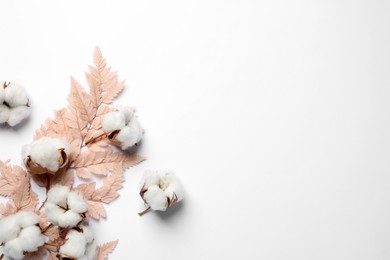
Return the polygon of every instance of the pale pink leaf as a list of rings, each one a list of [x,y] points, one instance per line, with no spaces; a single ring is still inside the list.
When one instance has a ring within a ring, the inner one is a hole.
[[[104,260],[108,259],[108,255],[113,252],[113,251],[116,247],[118,243],[118,240],[113,241],[109,242],[97,247],[96,251],[97,251],[96,259],[99,260]]]

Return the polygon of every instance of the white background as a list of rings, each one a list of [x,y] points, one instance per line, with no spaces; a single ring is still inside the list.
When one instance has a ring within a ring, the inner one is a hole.
[[[109,259],[166,259],[175,260],[222,259],[309,260],[317,259],[390,260],[390,1],[123,1],[1,1],[0,6],[0,79],[23,83],[30,93],[33,113],[29,121],[18,129],[0,128],[0,159],[21,164],[20,151],[22,145],[31,141],[34,132],[54,110],[65,106],[69,88],[69,76],[73,75],[85,85],[84,72],[91,63],[94,46],[99,44],[108,62],[127,82],[125,91],[116,103],[136,106],[146,134],[140,153],[149,159],[128,171],[124,188],[119,199],[107,207],[108,219],[92,224],[99,243],[119,238],[121,242]],[[143,217],[136,215],[144,206],[138,195],[138,182],[144,169],[174,169],[184,182],[188,195],[182,205],[164,214],[149,213]]]

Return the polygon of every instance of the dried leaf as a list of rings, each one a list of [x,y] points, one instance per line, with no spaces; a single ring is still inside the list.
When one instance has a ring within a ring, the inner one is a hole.
[[[104,218],[106,217],[106,212],[102,203],[109,203],[116,199],[119,195],[118,191],[123,187],[124,177],[122,172],[113,174],[106,179],[103,183],[102,187],[95,189],[96,185],[96,182],[85,184],[81,184],[75,188],[82,193],[87,200],[88,206],[88,210],[87,215],[95,219]]]
[[[112,103],[113,99],[123,90],[124,86],[124,81],[118,83],[118,77],[116,72],[111,71],[112,68],[106,67],[106,62],[102,55],[99,47],[96,47],[94,53],[94,66],[89,66],[89,73],[86,73],[86,75],[95,104],[96,107],[100,106],[103,103],[108,104]]]
[[[101,218],[106,218],[107,216],[107,214],[103,204],[100,202],[93,201],[91,200],[87,200],[88,206],[87,218],[88,217],[90,217],[94,219],[98,220]]]
[[[39,202],[37,194],[33,191],[32,192],[30,181],[30,175],[22,169],[20,167],[19,176],[20,174],[19,182],[20,182],[18,187],[16,188],[14,193],[10,197],[13,201],[14,204],[18,210],[27,210],[34,211],[37,206]]]
[[[17,211],[17,209],[9,202],[6,204],[5,205],[0,203],[0,215],[5,217],[6,216],[12,215],[16,213]]]
[[[79,83],[71,76],[71,90],[68,99],[70,107],[73,109],[73,114],[77,115],[78,125],[80,132],[84,130],[89,124],[91,124],[96,115],[97,110],[97,106],[92,103],[94,103],[91,95],[86,93]]]
[[[0,161],[0,181],[1,195],[6,196],[10,198],[17,211],[22,210],[35,210],[38,203],[38,197],[36,193],[31,190],[30,176],[25,170],[18,166],[10,166],[5,163]],[[4,206],[5,214],[11,207]]]
[[[15,189],[18,185],[18,180],[17,175],[12,172],[14,171],[13,167],[1,161],[0,162],[0,195],[8,197],[12,195],[15,191]]]
[[[136,155],[129,155],[121,153],[115,152],[111,149],[106,149],[108,150],[97,152],[93,152],[87,151],[79,155],[79,156],[72,167],[76,170],[78,176],[82,178],[88,176],[89,177],[86,171],[90,172],[96,175],[107,176],[109,172],[115,172],[122,171],[127,168],[135,165],[143,161],[144,159],[143,157]]]
[[[97,247],[96,251],[97,251],[96,255],[96,259],[99,260],[106,260],[108,256],[108,254],[112,253],[113,251],[116,247],[118,243],[118,240],[113,241],[109,242]]]

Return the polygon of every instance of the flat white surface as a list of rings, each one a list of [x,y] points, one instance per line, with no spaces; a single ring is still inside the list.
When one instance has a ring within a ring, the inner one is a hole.
[[[206,259],[325,260],[383,260],[390,258],[390,1],[130,1],[95,1],[1,1],[0,9],[0,78],[21,83],[28,87],[32,101],[33,115],[25,125],[17,129],[0,128],[0,159],[20,163],[20,150],[22,145],[31,141],[34,132],[54,110],[64,107],[69,89],[69,76],[73,75],[86,86],[83,72],[92,61],[92,50],[98,44],[109,63],[127,83],[125,91],[115,103],[134,105],[147,132],[140,151],[148,160],[127,172],[125,186],[119,199],[107,207],[108,219],[93,224],[98,241],[103,242],[119,238],[120,242],[110,259],[151,259],[190,260]],[[138,182],[144,169],[173,168],[184,182],[188,194],[182,206],[165,214],[150,213],[140,218],[136,213],[144,207],[138,195]]]

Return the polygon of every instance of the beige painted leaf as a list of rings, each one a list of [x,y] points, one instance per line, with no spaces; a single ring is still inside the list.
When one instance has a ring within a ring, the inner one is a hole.
[[[97,254],[96,255],[96,259],[99,260],[104,260],[108,259],[108,255],[113,252],[113,251],[116,247],[118,243],[118,240],[113,241],[109,242],[97,247],[96,250]]]
[[[118,191],[123,187],[124,177],[122,172],[113,174],[104,180],[102,187],[96,189],[96,183],[94,182],[86,184],[81,184],[75,188],[82,193],[87,200],[89,206],[87,214],[88,215],[95,219],[104,218],[106,217],[106,212],[102,203],[109,203],[116,199],[119,195]]]
[[[11,199],[13,204],[17,210],[34,210],[39,202],[37,194],[31,189],[30,176],[25,170],[18,166],[11,166],[1,161],[0,162],[0,194],[8,197]],[[6,205],[5,210],[10,208]]]
[[[80,83],[76,81],[72,76],[71,78],[71,90],[69,95],[68,100],[70,106],[73,110],[73,114],[77,115],[78,122],[80,130],[84,129],[90,124],[91,124],[96,115],[98,106],[95,105],[93,99],[91,95],[85,92],[85,90],[81,87]]]
[[[5,204],[0,203],[0,216],[5,216],[3,217],[15,214],[17,211],[17,210],[14,205],[13,205],[9,202]]]
[[[104,181],[103,186],[96,190],[94,194],[94,200],[97,200],[105,203],[109,203],[119,197],[118,189],[119,191],[123,186],[124,178],[123,173],[115,173],[110,176]]]
[[[92,96],[94,97],[95,104],[98,108],[98,106],[103,103],[108,104],[112,103],[113,99],[123,90],[124,86],[124,81],[118,83],[118,78],[117,73],[111,70],[111,68],[107,67],[105,59],[103,57],[99,47],[96,47],[94,53],[94,66],[89,66],[89,71],[86,75],[90,88]]]
[[[39,201],[37,194],[31,189],[30,178],[30,174],[29,174],[24,170],[18,166],[14,166],[15,171],[14,171],[16,175],[17,174],[19,181],[19,185],[15,188],[15,192],[12,194],[10,196],[15,206],[18,210],[23,210],[34,211],[36,208]]]
[[[87,200],[88,206],[87,218],[88,217],[90,217],[97,220],[101,218],[106,218],[107,216],[107,214],[103,204],[100,202],[89,200]]]
[[[111,149],[106,149],[105,151],[95,152],[87,151],[79,155],[79,156],[72,167],[75,169],[79,177],[84,176],[86,170],[96,175],[107,176],[111,172],[116,171],[119,169],[123,170],[130,167],[142,162],[144,158],[138,155],[132,155],[121,153],[116,152]]]
[[[15,192],[15,189],[18,185],[19,179],[18,181],[17,175],[13,173],[13,167],[2,161],[0,161],[0,195],[8,197]]]

